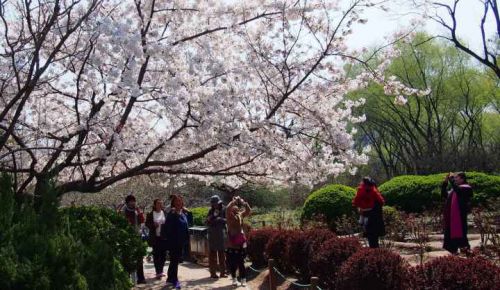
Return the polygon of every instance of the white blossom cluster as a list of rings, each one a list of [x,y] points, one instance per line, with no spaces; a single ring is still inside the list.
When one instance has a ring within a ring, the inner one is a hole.
[[[2,86],[0,111],[7,112],[1,124],[5,129],[15,120],[13,133],[23,144],[10,135],[8,145],[0,149],[0,165],[9,168],[33,168],[35,173],[54,172],[60,183],[80,181],[104,186],[128,177],[152,172],[193,177],[209,182],[217,179],[235,186],[244,180],[263,182],[297,182],[313,184],[367,162],[366,154],[353,149],[354,124],[364,120],[364,116],[353,115],[353,110],[363,104],[345,99],[348,93],[374,82],[385,83],[387,94],[397,96],[396,102],[404,104],[407,96],[429,93],[403,87],[393,79],[385,79],[384,70],[395,51],[386,50],[380,65],[352,78],[343,70],[346,63],[356,63],[363,52],[350,51],[345,41],[355,23],[366,23],[362,13],[376,4],[363,0],[353,1],[349,6],[343,1],[200,1],[167,1],[96,0],[92,1],[60,1],[61,11],[73,4],[70,14],[61,12],[45,39],[33,38],[26,26],[22,5],[7,5],[14,17],[9,20],[9,32],[1,37],[0,75]],[[34,68],[41,76],[28,86],[29,94],[18,119],[15,115],[19,100],[11,111],[1,108],[18,97],[20,89],[34,79],[29,67],[37,52],[40,60]],[[49,18],[52,4],[48,3],[32,9],[44,10]],[[25,39],[26,43],[16,42],[16,38]],[[40,41],[39,51],[34,51]]]

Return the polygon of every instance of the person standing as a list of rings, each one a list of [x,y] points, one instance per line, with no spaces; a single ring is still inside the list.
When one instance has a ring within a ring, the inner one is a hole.
[[[383,219],[382,207],[384,204],[384,200],[376,185],[375,181],[369,177],[364,177],[360,183],[355,197],[353,200],[353,206],[358,207],[360,214],[360,223],[363,227],[365,236],[368,240],[369,246],[371,248],[379,248],[379,237],[385,235],[385,227]]]
[[[444,237],[443,248],[455,255],[459,254],[457,249],[461,248],[467,254],[469,254],[470,246],[467,235],[467,215],[471,207],[470,202],[473,194],[472,187],[466,182],[466,176],[464,172],[458,172],[460,173],[453,174],[449,173],[444,180],[441,187],[441,192],[442,198],[446,199],[443,218],[444,224]],[[447,189],[450,184],[451,186],[450,190]]]
[[[161,229],[166,220],[167,215],[164,209],[163,201],[159,199],[155,199],[153,203],[153,209],[146,217],[146,225],[149,229],[149,234],[148,243],[152,248],[153,261],[155,269],[156,275],[156,279],[160,279],[164,277],[163,270],[165,264],[166,258],[166,249],[165,240],[161,236]]]
[[[183,261],[196,262],[196,260],[191,257],[190,254],[190,245],[189,238],[190,238],[188,235],[188,241],[185,245],[181,259],[181,263]],[[191,211],[187,208],[183,206],[183,212],[186,216],[188,223],[188,227],[192,227],[194,223],[193,219],[193,215]],[[165,208],[165,212],[168,213],[172,210],[171,207],[171,203],[172,199],[177,195],[173,194],[168,196],[168,204]]]
[[[141,230],[144,225],[145,220],[144,215],[141,210],[136,206],[136,200],[135,196],[130,194],[125,199],[125,203],[121,211],[131,226],[132,225],[139,235],[141,234]],[[137,267],[136,271],[137,277],[137,284],[146,284],[144,273],[143,264],[143,257],[140,257],[137,262]]]
[[[248,203],[238,196],[237,196],[227,205],[226,212],[228,235],[226,252],[231,275],[234,286],[238,286],[238,280],[236,276],[237,269],[239,272],[239,277],[242,286],[246,286],[246,271],[244,263],[244,260],[246,256],[247,241],[246,236],[243,230],[243,226],[244,218],[250,215],[251,209]]]
[[[166,248],[169,252],[170,260],[167,276],[167,284],[170,283],[177,289],[181,289],[181,285],[178,278],[178,266],[182,259],[183,249],[184,249],[189,237],[188,228],[188,221],[183,209],[184,209],[184,204],[182,198],[178,195],[174,195],[171,200],[171,211],[167,214],[165,222],[162,226],[161,235],[166,241]]]
[[[225,208],[222,201],[218,195],[213,195],[210,200],[211,206],[206,219],[206,224],[208,227],[209,260],[209,267],[211,278],[217,279],[217,268],[219,269],[221,278],[227,277],[225,273],[225,257],[224,248],[226,227]]]

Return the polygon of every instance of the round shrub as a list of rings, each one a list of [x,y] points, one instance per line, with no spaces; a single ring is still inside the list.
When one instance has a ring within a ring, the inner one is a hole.
[[[385,199],[387,205],[394,206],[401,210],[411,213],[419,213],[427,209],[431,209],[443,203],[441,196],[441,185],[446,173],[423,176],[411,175],[398,176],[382,184],[379,188]],[[490,175],[477,172],[467,172],[468,182],[473,188],[474,195],[471,202],[474,206],[485,202],[489,199],[499,197],[500,195],[500,176]]]
[[[339,238],[335,237],[328,240],[316,251],[313,251],[309,264],[310,271],[312,276],[317,276],[320,280],[321,285],[329,289],[334,289],[336,281],[338,278],[338,272],[342,264],[351,256],[359,250],[361,246],[357,238]]]
[[[274,259],[277,266],[284,271],[288,271],[290,267],[286,263],[285,259],[284,259],[288,242],[288,238],[291,231],[287,230],[279,230],[275,234],[271,236],[266,246],[265,252],[268,259]]]
[[[135,271],[138,259],[144,257],[146,253],[146,247],[144,242],[140,239],[139,235],[134,228],[130,226],[126,219],[120,214],[110,209],[94,207],[72,207],[63,209],[62,213],[67,219],[69,223],[68,228],[71,234],[81,245],[81,254],[82,274],[86,277],[90,289],[107,289],[115,287],[118,281],[128,281],[128,274]],[[102,277],[108,277],[104,280]]]
[[[453,256],[446,256],[437,258],[421,266],[415,267],[412,282],[413,289],[421,290],[432,289],[453,290],[457,289],[466,290],[478,290],[497,289],[500,284],[500,268],[484,258],[475,258],[465,259]]]
[[[297,230],[295,231],[291,231],[288,238],[287,247],[285,250],[285,254],[284,259],[286,263],[289,267],[291,271],[299,273],[301,279],[308,280],[310,276],[309,273],[309,269],[307,261],[309,260],[310,256],[310,248],[311,244],[310,241],[314,236],[314,231],[307,231]]]
[[[194,226],[203,226],[205,225],[205,221],[208,214],[210,208],[208,207],[196,207],[198,208],[194,208],[190,209],[191,212],[193,216],[193,222]]]
[[[405,175],[396,177],[382,184],[379,188],[385,199],[386,205],[393,206],[406,212],[419,213],[426,209],[430,209],[442,202],[440,194],[442,178],[435,176],[427,176]]]
[[[269,241],[271,237],[277,234],[277,230],[270,228],[262,228],[260,229],[255,229],[250,232],[248,238],[247,252],[250,259],[254,267],[262,267],[267,265],[267,260],[265,254],[266,246]]]
[[[322,228],[318,229],[313,229],[309,230],[310,236],[309,241],[308,239],[309,245],[309,250],[313,252],[317,252],[322,245],[322,244],[328,240],[329,240],[336,237],[336,234],[330,230],[325,228]]]
[[[312,193],[306,200],[304,204],[302,215],[302,220],[309,220],[318,215],[323,216],[330,227],[333,228],[336,220],[344,215],[348,216],[354,214],[354,211],[352,205],[352,200],[355,195],[355,191],[353,188],[343,185],[334,184],[332,185],[328,185]]]
[[[337,276],[336,289],[355,290],[360,289],[391,290],[408,289],[410,278],[410,274],[409,267],[406,261],[398,254],[386,249],[371,249],[365,248],[352,255],[342,266]]]

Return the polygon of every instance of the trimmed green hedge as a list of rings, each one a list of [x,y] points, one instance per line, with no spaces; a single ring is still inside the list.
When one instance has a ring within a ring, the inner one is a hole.
[[[336,220],[344,215],[348,216],[354,214],[354,211],[352,205],[352,201],[355,195],[356,190],[348,186],[336,184],[330,184],[312,193],[305,201],[302,214],[302,220],[309,220],[317,215],[323,215],[330,227],[333,228]]]
[[[193,225],[196,226],[203,226],[205,225],[205,221],[208,214],[208,212],[210,208],[208,207],[198,207],[196,208],[192,208],[191,211],[193,215]]]
[[[398,176],[382,184],[379,188],[385,199],[387,205],[393,206],[406,212],[420,212],[442,206],[443,202],[440,195],[441,187],[444,177],[446,173],[423,176],[411,175]],[[490,175],[478,172],[466,172],[468,182],[473,188],[474,195],[472,201],[473,207],[486,202],[488,199],[500,197],[500,176]]]

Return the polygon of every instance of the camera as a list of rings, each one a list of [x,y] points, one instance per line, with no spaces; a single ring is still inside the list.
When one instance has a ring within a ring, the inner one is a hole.
[[[236,202],[236,206],[241,207],[243,206],[243,201],[239,196],[235,198]]]

